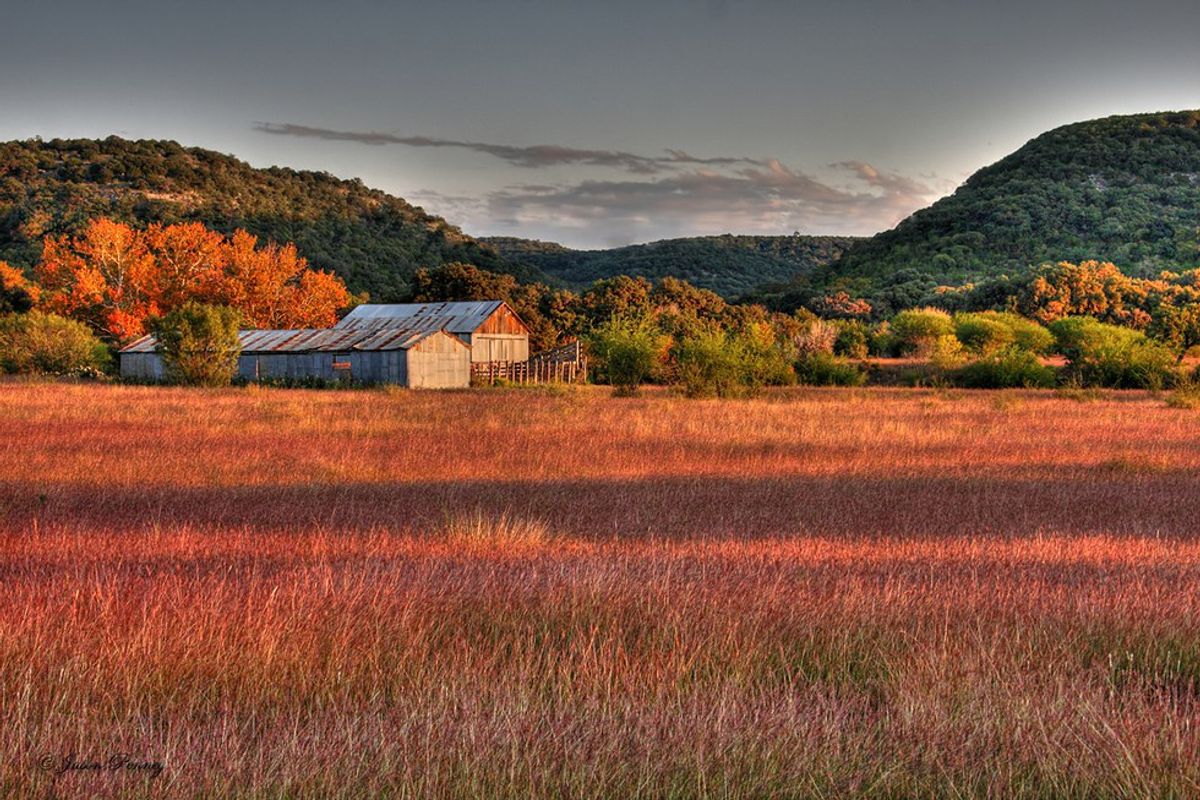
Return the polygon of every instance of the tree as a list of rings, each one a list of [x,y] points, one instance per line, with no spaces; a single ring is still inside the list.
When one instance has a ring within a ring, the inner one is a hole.
[[[42,302],[49,311],[79,319],[106,338],[120,342],[142,335],[146,318],[159,312],[153,290],[155,262],[143,235],[129,226],[104,218],[91,221],[79,237],[48,237],[44,242],[42,258],[37,268],[37,275],[45,293]]]
[[[337,321],[337,312],[353,302],[342,281],[331,273],[311,270],[292,245],[258,245],[257,238],[241,230],[228,239],[196,223],[152,226],[144,231],[104,218],[92,220],[77,237],[49,237],[44,242],[42,258],[36,270],[43,289],[41,303],[49,310],[79,319],[110,341],[123,342],[144,334],[147,320],[181,307],[189,301],[214,302],[238,309],[248,325],[265,328],[329,327]]]
[[[39,287],[27,280],[23,273],[5,262],[0,261],[0,314],[4,314],[16,312],[21,313],[29,311],[37,302],[39,295]]]
[[[1160,388],[1172,379],[1175,356],[1167,347],[1150,340],[1140,331],[1103,323],[1091,317],[1067,317],[1051,324],[1050,329],[1056,340],[1056,350],[1068,359],[1070,370],[1074,377],[1087,384],[1113,388]]]
[[[670,342],[669,338],[656,331],[646,319],[633,319],[614,317],[607,322],[592,329],[588,339],[591,351],[599,359],[618,395],[628,396],[636,394],[640,385],[647,380],[664,361]]]
[[[153,224],[144,232],[145,239],[156,263],[154,292],[160,305],[166,308],[175,308],[196,297],[212,297],[223,293],[228,259],[224,236],[195,222],[172,225]]]
[[[927,358],[946,337],[953,337],[954,327],[950,315],[940,309],[932,308],[923,308],[899,312],[891,321],[891,332],[896,338],[903,353]]]
[[[840,291],[833,294],[823,296],[812,302],[812,310],[823,318],[850,319],[868,318],[872,312],[872,305],[866,300],[852,298],[846,291]]]
[[[238,231],[223,245],[227,263],[220,290],[214,295],[222,303],[240,311],[246,324],[259,328],[312,328],[329,327],[336,323],[338,310],[349,305],[352,299],[340,279],[330,273],[309,271],[307,260],[300,257],[294,245],[278,245],[271,243],[259,248],[257,238],[244,231]]]
[[[237,362],[241,349],[239,337],[240,313],[230,307],[208,305],[190,301],[151,323],[168,376],[172,381],[186,385],[207,386],[219,386],[228,385],[237,371]]]
[[[1085,261],[1078,264],[1063,262],[1054,265],[1046,264],[1039,268],[1020,295],[1018,302],[1021,313],[1042,323],[1049,323],[1068,316],[1089,316],[1115,323],[1143,329],[1151,319],[1145,309],[1149,292],[1146,284],[1125,276],[1116,266],[1107,262]]]
[[[1164,303],[1155,312],[1149,331],[1151,335],[1171,348],[1181,361],[1190,349],[1200,345],[1200,302],[1182,306]]]
[[[110,361],[108,350],[92,333],[87,326],[77,321],[37,311],[21,314],[10,314],[0,317],[0,371],[23,374],[69,375],[77,376],[99,374]]]

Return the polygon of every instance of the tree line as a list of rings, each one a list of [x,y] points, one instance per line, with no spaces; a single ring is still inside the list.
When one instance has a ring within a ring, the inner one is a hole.
[[[735,303],[676,278],[613,277],[576,292],[456,262],[417,270],[406,301],[505,300],[529,325],[534,353],[578,338],[588,346],[596,365],[594,376],[628,394],[647,381],[676,385],[687,395],[747,396],[766,386],[795,383],[856,385],[881,376],[878,359],[908,359],[908,382],[945,382],[968,386],[1048,386],[1065,380],[1095,385],[1154,388],[1184,381],[1179,363],[1200,344],[1200,271],[1164,273],[1153,279],[1128,277],[1109,262],[1047,264],[1018,277],[943,290],[926,305],[883,316],[869,300],[844,291],[826,294],[789,313],[750,303]],[[0,367],[7,371],[94,375],[106,368],[105,353],[150,330],[186,357],[197,383],[224,382],[223,370],[207,376],[199,366],[206,353],[236,354],[237,329],[328,327],[365,295],[353,296],[337,276],[310,267],[291,245],[263,244],[243,230],[226,235],[192,222],[136,228],[109,218],[92,219],[76,236],[47,236],[31,277],[0,261]],[[1050,356],[1061,356],[1067,368],[1057,371],[1045,363]]]

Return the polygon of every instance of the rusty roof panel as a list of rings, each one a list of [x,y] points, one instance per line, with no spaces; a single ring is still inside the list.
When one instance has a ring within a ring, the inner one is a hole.
[[[407,349],[431,335],[446,332],[439,329],[428,330],[412,327],[393,326],[388,328],[347,329],[243,330],[238,333],[243,353],[292,353],[346,351],[350,350],[369,351]],[[138,339],[122,349],[120,353],[154,353],[158,343],[151,334]],[[447,333],[454,341],[466,346],[458,337]]]
[[[358,328],[378,328],[415,327],[422,330],[444,329],[455,334],[468,335],[476,331],[504,304],[501,300],[410,304],[365,304],[357,306],[334,327],[339,329]]]

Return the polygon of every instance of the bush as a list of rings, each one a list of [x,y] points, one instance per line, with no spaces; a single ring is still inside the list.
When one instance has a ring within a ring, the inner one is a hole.
[[[751,324],[745,331],[732,337],[732,344],[741,361],[742,381],[748,392],[753,393],[765,385],[787,385],[795,382],[795,375],[792,364],[796,356],[795,347],[779,340],[771,326],[764,323]]]
[[[1054,343],[1054,338],[1049,331],[1037,323],[1013,313],[1005,312],[986,311],[982,312],[956,314],[954,318],[956,336],[970,351],[979,355],[990,355],[1011,346],[1037,354],[1046,353]]]
[[[963,313],[955,315],[954,320],[956,337],[968,350],[977,355],[989,356],[1013,345],[1014,337],[1012,330],[1001,321],[982,313]]]
[[[614,317],[607,322],[593,329],[588,337],[589,349],[599,360],[617,394],[626,396],[636,394],[639,386],[650,378],[662,361],[669,339],[656,331],[644,320],[633,320]]]
[[[867,381],[867,373],[859,364],[840,360],[827,353],[817,353],[802,357],[797,363],[795,369],[798,381],[803,384],[818,386],[861,386]]]
[[[952,334],[947,334],[939,337],[927,349],[927,355],[930,363],[935,370],[946,371],[955,369],[963,364],[967,359],[967,353],[958,339]]]
[[[770,327],[765,325],[752,325],[748,331],[735,334],[725,334],[713,331],[681,339],[672,350],[676,366],[675,377],[688,397],[731,397],[752,395],[766,385],[790,383],[794,381],[794,375],[784,351],[776,342]]]
[[[1092,317],[1068,317],[1052,323],[1049,328],[1056,341],[1055,349],[1068,359],[1071,377],[1084,385],[1112,388],[1136,388],[1159,389],[1174,380],[1175,356],[1168,347],[1151,341],[1140,331],[1102,323]]]
[[[869,351],[869,339],[867,326],[859,320],[841,320],[834,323],[837,329],[837,336],[834,343],[833,351],[835,355],[846,358],[859,359],[867,358]]]
[[[1055,384],[1055,370],[1040,363],[1035,354],[1014,345],[961,368],[953,377],[956,384],[968,388],[1052,388]]]
[[[11,373],[71,376],[95,376],[102,372],[111,361],[108,350],[83,323],[50,314],[34,311],[24,314],[10,314],[0,317],[0,370]]]
[[[240,314],[232,308],[189,302],[151,323],[168,378],[183,385],[208,386],[227,386],[237,372],[237,363],[241,348],[239,337]]]
[[[906,355],[915,355],[919,357],[927,357],[942,338],[954,335],[954,327],[950,314],[940,309],[927,307],[899,312],[891,321],[891,331],[898,341],[901,352]]]
[[[868,354],[880,357],[887,358],[899,356],[901,343],[892,330],[890,324],[886,321],[882,321],[871,328],[869,335],[869,345]]]
[[[676,365],[676,377],[688,397],[734,396],[740,392],[742,366],[726,335],[714,331],[680,340],[673,349]]]
[[[1055,342],[1054,336],[1041,324],[1011,312],[983,312],[1007,325],[1013,334],[1013,343],[1020,349],[1039,355],[1043,355],[1050,352]]]
[[[839,333],[838,327],[834,323],[816,318],[810,320],[802,332],[795,336],[793,343],[800,356],[818,353],[833,353]]]

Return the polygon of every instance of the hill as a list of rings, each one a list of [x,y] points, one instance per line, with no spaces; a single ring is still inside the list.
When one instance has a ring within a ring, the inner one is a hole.
[[[1099,259],[1115,263],[1129,274],[1144,275],[1167,269],[1195,267],[1200,258],[1197,237],[1200,203],[1200,111],[1113,117],[1064,126],[1037,137],[1006,158],[973,174],[954,194],[913,215],[893,229],[855,243],[839,261],[813,277],[813,285],[842,285],[868,295],[887,287],[950,284],[1013,273],[1047,261]]]
[[[34,140],[0,143],[0,259],[25,268],[37,261],[43,235],[72,232],[91,217],[108,216],[130,223],[197,221],[224,232],[243,227],[263,239],[293,242],[312,265],[341,274],[353,292],[366,291],[377,301],[397,300],[407,293],[410,276],[416,268],[461,260],[492,271],[509,272],[525,279],[541,277],[532,271],[515,268],[495,252],[446,222],[399,198],[368,188],[357,180],[342,180],[328,174],[282,168],[257,169],[228,155],[166,141],[130,141],[112,137],[102,140]]]
[[[504,237],[480,238],[510,261],[534,268],[572,287],[585,287],[596,280],[622,274],[656,279],[669,276],[683,279],[699,287],[709,289],[727,298],[739,297],[763,284],[786,282],[836,260],[855,239],[851,237],[815,236],[744,236],[725,235],[674,239],[604,250],[574,250],[555,243]]]

